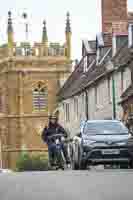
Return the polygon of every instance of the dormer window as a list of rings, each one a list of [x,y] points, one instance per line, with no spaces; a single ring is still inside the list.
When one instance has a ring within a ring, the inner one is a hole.
[[[133,46],[133,24],[129,24],[128,35],[129,39],[128,37],[128,44],[129,48],[132,48]]]
[[[112,41],[112,56],[115,56],[117,52],[120,48],[123,48],[121,47],[127,43],[127,39],[128,37],[127,33],[118,33],[116,34],[117,33],[113,34]]]
[[[97,65],[98,65],[100,60],[101,54],[101,50],[104,46],[104,42],[103,35],[104,34],[100,33],[98,35],[97,33],[96,40],[96,57]]]
[[[96,64],[98,65],[100,61],[100,48],[97,48],[96,57]]]
[[[87,64],[88,66],[87,57],[86,55],[84,58],[84,72],[88,71],[87,70],[87,66],[88,68]]]

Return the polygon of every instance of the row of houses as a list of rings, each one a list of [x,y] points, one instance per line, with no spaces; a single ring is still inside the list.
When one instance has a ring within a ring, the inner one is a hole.
[[[133,112],[133,106],[129,105],[131,101],[128,99],[132,97],[132,104],[133,102],[133,88],[132,84],[133,78],[132,74],[133,64],[133,24],[131,20],[127,22],[128,31],[123,30],[120,28],[121,31],[105,32],[98,34],[95,41],[91,41],[85,40],[82,41],[82,57],[80,61],[76,65],[74,70],[59,92],[58,94],[59,102],[58,108],[60,121],[69,132],[74,135],[78,133],[80,124],[82,120],[86,120],[111,119],[115,118],[120,120],[124,120],[126,124],[130,114],[131,116],[131,107]]]

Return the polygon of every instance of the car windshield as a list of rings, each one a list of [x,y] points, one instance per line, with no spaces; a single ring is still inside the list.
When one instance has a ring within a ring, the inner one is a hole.
[[[91,123],[90,121],[88,124],[87,122],[84,128],[83,134],[90,135],[107,135],[111,134],[109,135],[114,134],[128,134],[128,129],[120,122],[93,122]]]

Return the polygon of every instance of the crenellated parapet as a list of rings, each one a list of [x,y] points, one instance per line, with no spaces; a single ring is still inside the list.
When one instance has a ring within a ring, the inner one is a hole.
[[[50,56],[57,57],[65,57],[69,60],[71,60],[71,33],[70,20],[70,16],[68,12],[67,14],[67,18],[66,22],[65,35],[66,41],[62,44],[61,44],[57,42],[49,42],[48,40],[48,36],[46,24],[46,22],[44,19],[42,33],[42,37],[41,42],[36,42],[33,44],[32,44],[28,41],[23,41],[20,43],[14,41],[14,35],[12,18],[12,14],[9,10],[8,14],[8,18],[7,35],[7,44],[3,45],[0,46],[0,59],[7,57],[23,56],[27,56],[46,57],[52,57]]]

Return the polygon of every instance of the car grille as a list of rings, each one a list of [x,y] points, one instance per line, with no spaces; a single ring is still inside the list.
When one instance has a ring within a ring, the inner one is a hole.
[[[103,158],[101,159],[106,159],[110,158],[111,159],[124,158],[128,158],[129,156],[128,149],[123,147],[122,148],[118,147],[120,148],[116,147],[103,147],[101,148],[97,148],[99,149],[94,148],[91,152],[89,158],[91,159],[95,158],[93,159]],[[108,150],[113,149],[118,149],[120,150],[120,154],[116,155],[117,154],[107,154],[103,155],[102,152],[102,150],[105,150],[108,149],[106,150],[110,149]]]

